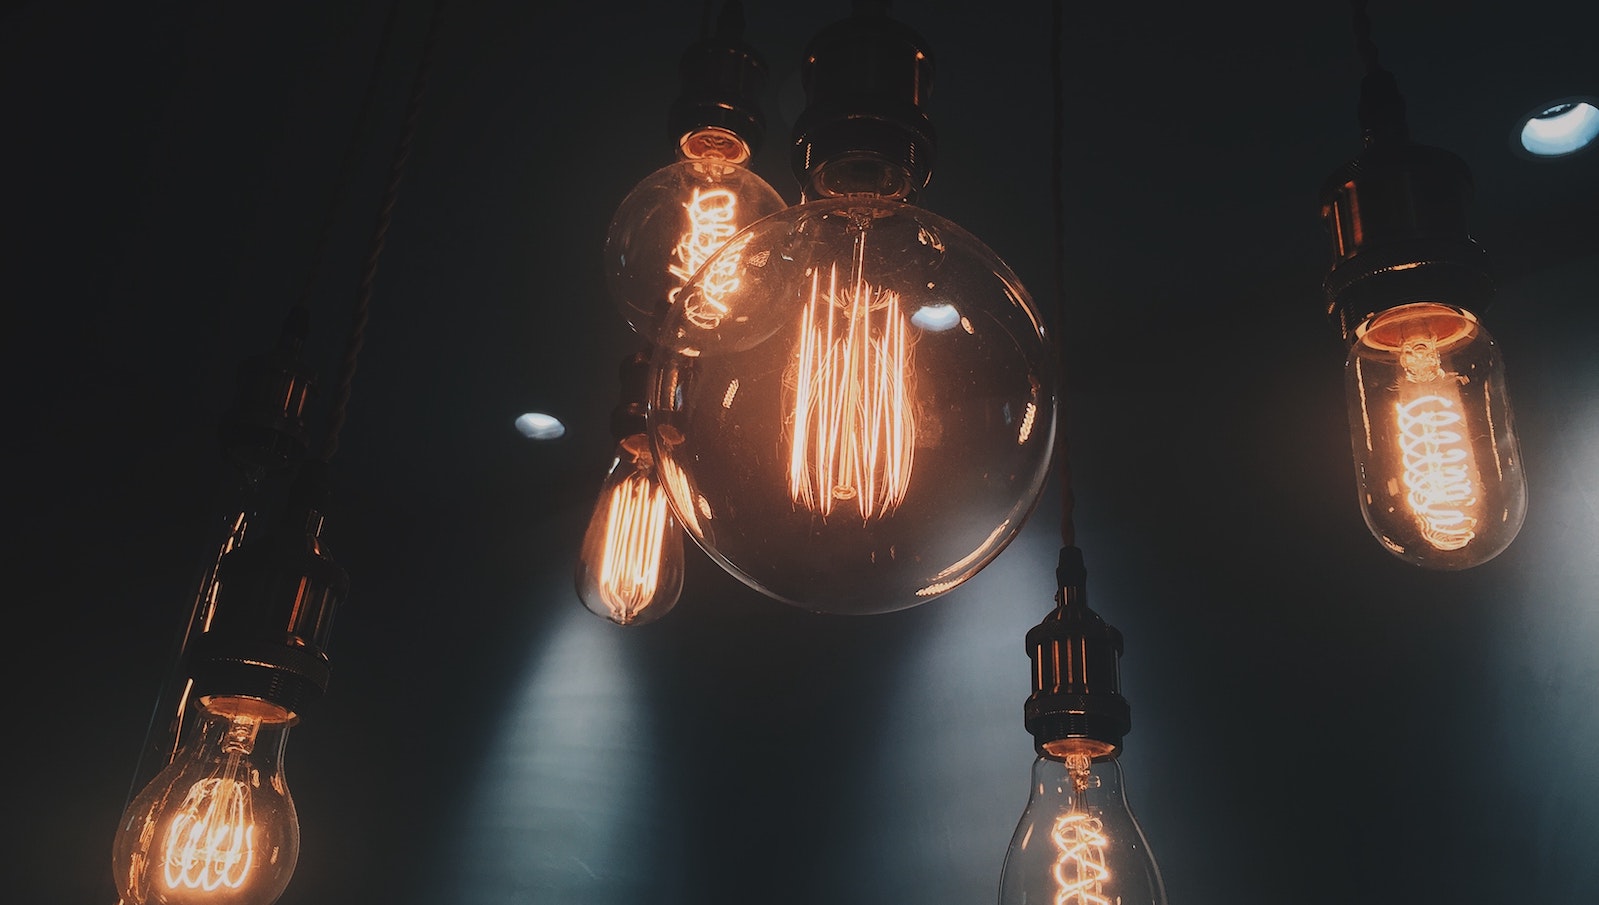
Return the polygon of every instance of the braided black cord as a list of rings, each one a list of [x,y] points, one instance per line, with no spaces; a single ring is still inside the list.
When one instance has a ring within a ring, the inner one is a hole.
[[[295,307],[308,308],[311,295],[318,280],[331,243],[332,228],[337,212],[342,206],[353,178],[362,129],[371,119],[381,72],[390,53],[399,4],[398,0],[394,0],[390,5],[384,24],[377,53],[372,66],[345,151],[341,160],[329,205],[325,213],[318,242],[304,286]]]
[[[1362,61],[1365,72],[1369,74],[1381,69],[1377,48],[1372,38],[1371,22],[1367,9],[1367,0],[1351,0],[1352,12],[1352,23],[1357,49]]]
[[[320,457],[325,463],[337,452],[341,432],[345,422],[358,358],[363,345],[378,263],[384,249],[403,172],[415,134],[418,116],[432,61],[443,2],[438,0],[433,7],[421,60],[413,80],[402,132],[391,163],[390,172],[362,276],[357,300],[343,358],[329,426]]]
[[[1075,546],[1074,503],[1064,412],[1064,390],[1066,363],[1064,335],[1066,331],[1065,243],[1064,162],[1065,120],[1062,34],[1063,30],[1063,0],[1054,0],[1052,7],[1051,39],[1052,113],[1052,150],[1051,183],[1053,206],[1053,272],[1057,311],[1054,343],[1057,366],[1056,437],[1054,453],[1061,493],[1061,538],[1064,546]]]

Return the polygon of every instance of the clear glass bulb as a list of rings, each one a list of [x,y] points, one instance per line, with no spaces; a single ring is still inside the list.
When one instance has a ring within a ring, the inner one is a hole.
[[[1380,312],[1358,326],[1346,366],[1346,385],[1360,505],[1368,527],[1386,549],[1412,564],[1439,569],[1461,569],[1481,564],[1506,549],[1523,524],[1526,507],[1526,486],[1501,357],[1491,336],[1470,312],[1440,303],[1418,302]]]
[[[1106,745],[1095,751],[1097,743],[1075,740],[1079,745],[1060,754],[1039,756],[1032,767],[1032,792],[1005,856],[999,891],[999,905],[1165,905],[1166,897],[1158,866],[1124,795],[1120,765]]]
[[[620,625],[639,625],[655,621],[675,607],[683,584],[683,540],[656,472],[646,436],[638,434],[624,439],[618,446],[616,458],[604,482],[584,539],[575,575],[578,595],[589,611]]]
[[[747,584],[776,599],[819,612],[862,614],[904,609],[938,597],[974,576],[1011,541],[1035,505],[1047,475],[1055,422],[1052,355],[1032,299],[1006,263],[965,230],[916,206],[881,197],[854,195],[807,202],[768,217],[737,235],[710,258],[687,287],[657,347],[651,374],[651,439],[674,510],[688,531],[715,561]]]
[[[748,145],[733,132],[712,127],[687,134],[680,143],[678,161],[654,172],[635,186],[620,204],[610,224],[604,248],[607,288],[631,327],[644,338],[653,342],[685,283],[726,240],[755,220],[786,207],[779,193],[744,165],[751,155]]]
[[[252,698],[228,697],[201,700],[189,736],[171,763],[129,803],[114,839],[113,870],[123,905],[269,905],[277,900],[289,882],[297,860],[300,837],[296,811],[283,772],[283,751],[294,716],[278,706]]]

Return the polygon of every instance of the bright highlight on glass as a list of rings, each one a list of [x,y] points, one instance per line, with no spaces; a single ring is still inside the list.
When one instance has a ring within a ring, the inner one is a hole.
[[[1587,100],[1576,100],[1551,105],[1527,117],[1520,131],[1520,141],[1523,148],[1531,154],[1541,157],[1557,157],[1569,155],[1586,147],[1599,138],[1599,108]]]
[[[586,532],[575,575],[577,591],[587,610],[620,625],[637,625],[655,621],[673,608],[680,594],[683,580],[682,538],[657,475],[646,437],[641,434],[626,438],[618,447],[616,459],[605,481]]]
[[[1460,569],[1486,562],[1507,547],[1519,530],[1525,515],[1526,489],[1501,362],[1494,342],[1474,316],[1460,308],[1434,303],[1414,303],[1380,313],[1358,327],[1346,369],[1351,428],[1362,511],[1371,530],[1387,549],[1409,562],[1438,569]]]
[[[192,736],[167,768],[136,797],[123,816],[114,845],[114,869],[123,905],[271,905],[287,886],[298,856],[299,832],[296,812],[282,770],[282,753],[294,716],[273,705],[249,697],[202,700]]]
[[[519,416],[515,422],[516,429],[525,437],[534,440],[546,440],[559,438],[565,434],[565,427],[559,420],[550,415],[537,412],[530,412]]]
[[[912,315],[911,322],[915,327],[934,332],[951,329],[961,324],[961,318],[959,312],[953,305],[944,304],[922,306]]]

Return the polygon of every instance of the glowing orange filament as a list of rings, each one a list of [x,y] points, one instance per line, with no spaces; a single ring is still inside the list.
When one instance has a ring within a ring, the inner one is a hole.
[[[614,487],[609,503],[600,563],[599,588],[603,600],[618,622],[626,624],[653,599],[659,582],[668,513],[666,497],[660,485],[646,472],[635,472]]]
[[[1109,842],[1100,820],[1085,813],[1075,811],[1060,816],[1053,827],[1052,839],[1057,850],[1057,859],[1054,868],[1056,887],[1055,905],[1111,905],[1111,900],[1103,894],[1103,886],[1111,877],[1105,862],[1105,849]]]
[[[223,749],[227,757],[209,777],[194,784],[189,790],[164,839],[164,879],[169,889],[185,888],[209,891],[222,887],[236,889],[246,883],[255,861],[254,825],[250,785],[236,776],[248,775],[252,769],[246,760],[260,724],[248,719],[238,719],[229,728]]]
[[[794,390],[790,436],[789,488],[792,501],[826,517],[838,502],[851,503],[864,520],[890,513],[903,501],[912,469],[916,430],[910,384],[911,362],[907,322],[896,292],[876,292],[860,278],[841,298],[835,266],[825,293],[820,291],[819,274],[813,274],[810,297],[804,312]]]
[[[1397,404],[1396,414],[1408,502],[1424,539],[1439,550],[1461,550],[1475,537],[1476,519],[1466,511],[1477,503],[1470,471],[1470,453],[1464,442],[1463,417],[1448,387],[1461,379],[1443,372],[1436,339],[1430,336],[1406,340],[1401,350],[1401,361],[1406,371],[1406,382],[1444,388],[1445,395],[1428,393]]]
[[[685,283],[731,238],[738,232],[736,195],[725,188],[705,190],[695,188],[684,206],[690,225],[674,249],[673,255],[677,263],[668,265],[668,273]],[[723,298],[738,287],[739,249],[734,248],[721,257],[703,281],[701,291],[695,294],[685,314],[692,323],[704,329],[715,329],[728,310]],[[675,303],[682,289],[682,284],[668,292],[668,302]]]
[[[1100,819],[1077,809],[1075,803],[1071,810],[1059,816],[1052,829],[1051,837],[1057,852],[1053,873],[1056,884],[1055,905],[1112,905],[1112,900],[1104,894],[1104,886],[1111,878],[1106,862],[1105,851],[1109,842]],[[1067,755],[1066,762],[1074,788],[1074,799],[1079,798],[1094,781],[1090,773],[1090,759],[1086,754]]]

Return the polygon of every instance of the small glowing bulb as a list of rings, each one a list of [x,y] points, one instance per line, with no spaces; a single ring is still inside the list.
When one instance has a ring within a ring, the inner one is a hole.
[[[1032,794],[1007,851],[1000,884],[999,905],[1162,905],[1166,902],[1162,879],[1147,842],[1121,791],[1121,773],[1111,746],[1084,739],[1072,739],[1053,744],[1067,746],[1034,761]]]
[[[1432,568],[1459,569],[1483,563],[1506,548],[1523,524],[1526,502],[1519,450],[1498,353],[1486,331],[1470,312],[1437,303],[1413,303],[1377,314],[1357,328],[1346,371],[1353,443],[1362,511],[1371,530],[1386,549],[1409,562]]]
[[[644,434],[624,438],[599,496],[585,536],[575,575],[578,596],[590,611],[620,625],[637,625],[655,621],[673,608],[681,591],[683,576],[682,537],[670,509]]]
[[[282,756],[288,730],[296,718],[281,707],[252,698],[228,697],[201,700],[192,736],[167,768],[146,786],[124,812],[114,845],[114,869],[123,905],[269,905],[281,895],[293,872],[300,844],[297,815],[282,770]]]
[[[679,143],[679,160],[649,175],[631,190],[612,217],[605,244],[607,288],[634,330],[650,342],[658,342],[661,322],[677,306],[682,288],[718,250],[747,225],[786,206],[778,192],[746,167],[751,150],[745,141],[726,129],[707,127],[686,134]],[[704,329],[714,329],[727,313],[719,298],[737,289],[738,256],[723,256],[706,279],[707,290],[697,295],[685,316]]]

